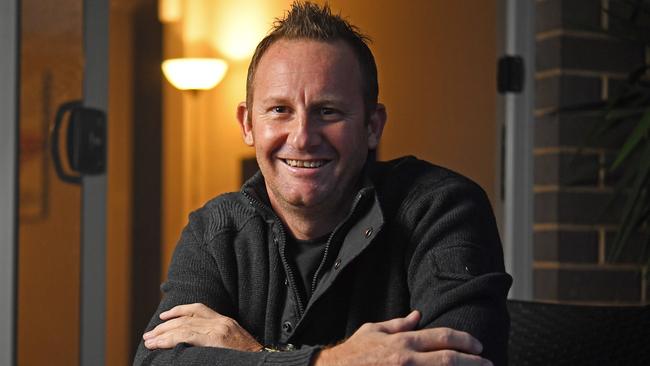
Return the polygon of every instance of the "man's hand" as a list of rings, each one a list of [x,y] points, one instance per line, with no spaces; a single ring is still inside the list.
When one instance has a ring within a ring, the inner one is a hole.
[[[449,328],[438,328],[414,330],[420,318],[419,311],[413,311],[407,317],[394,319],[379,323],[367,323],[362,326],[348,339],[344,342],[331,348],[322,350],[315,359],[314,366],[353,365],[478,365],[484,366],[492,365],[491,362],[478,356],[482,350],[482,344],[468,333],[454,330]]]
[[[144,344],[148,349],[167,348],[172,348],[180,343],[186,343],[196,346],[221,347],[243,351],[258,351],[263,347],[244,329],[233,319],[219,314],[203,304],[197,303],[177,306],[160,314],[160,319],[164,321],[152,330],[143,335]]]

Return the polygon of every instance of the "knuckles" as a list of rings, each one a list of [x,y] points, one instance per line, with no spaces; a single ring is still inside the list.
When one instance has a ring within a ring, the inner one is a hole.
[[[413,337],[414,336],[403,333],[398,333],[394,335],[394,339],[393,341],[395,345],[402,349],[410,349],[413,347],[413,343],[417,340],[413,339]]]
[[[215,346],[222,346],[227,338],[227,335],[222,332],[213,330],[207,332],[207,334],[209,338],[213,340]]]
[[[188,306],[189,310],[193,313],[191,316],[195,316],[196,315],[195,313],[201,312],[206,307],[204,304],[200,303],[193,303]]]
[[[376,331],[378,326],[374,323],[365,323],[361,325],[358,330],[363,332],[367,332]]]
[[[389,365],[402,366],[407,366],[412,365],[412,361],[413,361],[411,356],[409,353],[401,352],[397,352],[399,353],[394,353],[388,357],[388,363]]]
[[[438,364],[442,366],[454,366],[458,365],[459,360],[458,357],[458,353],[455,351],[449,350],[445,350],[443,351],[439,351],[440,359],[439,363]]]
[[[217,324],[216,323],[215,328],[219,330],[219,333],[221,333],[225,335],[229,335],[234,333],[238,330],[239,326],[237,322],[233,319],[225,317],[223,318],[218,319]]]
[[[153,336],[158,337],[155,348],[173,348],[177,343],[185,342],[199,346],[204,346],[229,347],[236,340],[246,336],[246,332],[235,319],[218,314],[204,304],[198,303],[183,305],[172,308],[168,312],[176,316],[165,321],[157,326],[151,331]]]
[[[453,330],[449,328],[439,328],[437,333],[437,337],[438,341],[441,346],[448,346],[451,344],[453,336]]]
[[[230,332],[239,327],[238,323],[233,319],[228,317],[224,317],[220,319],[221,324],[226,328],[228,332]]]

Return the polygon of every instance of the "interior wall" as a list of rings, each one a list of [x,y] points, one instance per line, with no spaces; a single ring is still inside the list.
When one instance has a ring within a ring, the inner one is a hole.
[[[83,5],[81,0],[68,0],[54,4],[22,0],[20,97],[20,149],[19,240],[18,273],[17,365],[77,365],[79,357],[81,194],[80,186],[63,182],[56,176],[50,156],[48,132],[53,123],[57,107],[62,103],[81,98],[83,77]],[[107,278],[106,331],[106,365],[125,365],[131,362],[130,350],[132,342],[129,336],[131,330],[129,312],[131,304],[129,293],[131,279],[130,264],[131,201],[132,122],[131,113],[133,96],[131,92],[132,66],[131,44],[132,34],[131,2],[127,0],[112,0],[110,9],[109,82],[108,130],[106,274]]]
[[[18,263],[18,273],[16,337],[16,365],[77,365],[79,360],[80,219],[81,191],[79,186],[62,182],[56,175],[50,156],[48,134],[58,107],[62,103],[80,99],[82,95],[83,69],[83,9],[81,0],[67,0],[54,3],[45,3],[35,0],[21,0],[20,5],[20,71],[19,112]]]
[[[495,174],[497,165],[496,78],[497,41],[496,30],[496,0],[445,1],[418,0],[405,2],[402,6],[395,6],[395,1],[355,1],[331,0],[333,9],[339,9],[373,39],[372,47],[379,69],[380,100],[387,106],[388,121],[379,151],[379,160],[386,160],[409,154],[452,169],[470,177],[482,186],[494,203],[498,199]]]
[[[132,197],[131,170],[133,158],[133,119],[131,113],[133,106],[133,93],[131,83],[133,77],[132,30],[134,2],[123,0],[112,0],[110,8],[109,70],[108,142],[109,141],[107,165],[107,244],[106,249],[107,259],[106,274],[107,280],[106,333],[106,365],[126,365],[131,362],[130,351],[133,346],[130,336],[131,326],[130,311],[132,304],[130,293],[131,287],[131,267]]]
[[[493,202],[498,199],[497,175],[496,70],[496,0],[449,1],[413,0],[399,6],[388,0],[362,0],[356,1],[330,0],[334,12],[340,12],[373,38],[372,48],[378,63],[380,84],[380,100],[388,107],[388,122],[379,151],[379,159],[385,160],[408,154],[451,168],[476,180],[486,191]],[[164,157],[164,220],[163,279],[177,239],[190,211],[217,194],[240,189],[241,159],[255,156],[253,149],[243,144],[235,117],[235,106],[245,98],[245,78],[250,55],[243,59],[235,59],[219,48],[219,37],[233,32],[214,26],[225,16],[244,22],[249,12],[227,14],[232,10],[222,1],[197,0],[193,9],[185,8],[182,21],[165,25],[164,57],[195,56],[225,57],[230,67],[223,81],[214,89],[194,96],[182,93],[166,84],[164,95]],[[188,152],[183,149],[183,135],[198,131],[203,141],[190,147],[199,150],[203,172],[198,180],[186,167],[192,163]],[[280,17],[291,1],[256,1],[265,6],[254,13],[269,30],[273,17]],[[194,201],[189,193],[196,190],[200,193]],[[242,3],[256,3],[251,0]]]
[[[290,0],[241,0],[236,3],[225,0],[198,0],[183,3],[183,18],[176,22],[166,24],[163,30],[163,58],[188,57],[222,57],[228,62],[228,70],[224,78],[215,89],[195,93],[179,91],[166,82],[163,88],[163,247],[161,278],[166,278],[166,271],[177,240],[190,212],[218,194],[240,189],[241,159],[254,157],[254,150],[243,143],[235,115],[237,104],[245,99],[245,81],[249,60],[256,45],[271,27],[274,18],[280,16],[288,7]],[[192,161],[198,154],[201,158],[199,162]],[[224,27],[223,23],[230,25],[230,29]]]
[[[132,24],[133,38],[133,75],[131,82],[134,103],[131,115],[133,119],[133,164],[132,168],[133,200],[132,208],[133,220],[132,241],[132,287],[130,295],[132,303],[131,320],[132,331],[130,344],[134,347],[141,341],[142,334],[160,300],[159,279],[161,255],[162,137],[162,102],[161,98],[162,78],[160,67],[162,60],[162,27],[157,18],[157,0],[140,0],[134,11]]]

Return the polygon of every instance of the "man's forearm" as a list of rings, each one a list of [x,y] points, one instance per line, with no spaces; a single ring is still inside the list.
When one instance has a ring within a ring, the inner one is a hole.
[[[378,323],[366,323],[346,341],[331,348],[324,349],[315,356],[314,366],[339,366],[354,365],[358,366],[385,365],[393,365],[397,366],[408,365],[440,365],[457,364],[483,366],[492,366],[489,361],[478,356],[482,351],[482,344],[469,334],[448,328],[439,328],[415,330],[421,315],[418,311],[414,311],[404,318],[397,318]]]
[[[309,366],[314,355],[320,348],[318,347],[303,347],[297,350],[286,352],[246,352],[223,348],[213,347],[195,347],[184,344],[180,344],[172,349],[149,351],[141,343],[137,353],[133,364],[134,366],[165,365],[207,365],[211,364],[220,365],[238,366],[259,365],[275,365],[279,364],[291,366]]]

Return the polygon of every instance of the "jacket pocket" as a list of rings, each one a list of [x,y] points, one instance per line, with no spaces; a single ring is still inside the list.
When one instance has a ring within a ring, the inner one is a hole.
[[[435,276],[441,279],[462,280],[468,280],[489,272],[489,260],[487,254],[481,246],[468,242],[463,242],[441,248],[433,252],[432,258]]]

